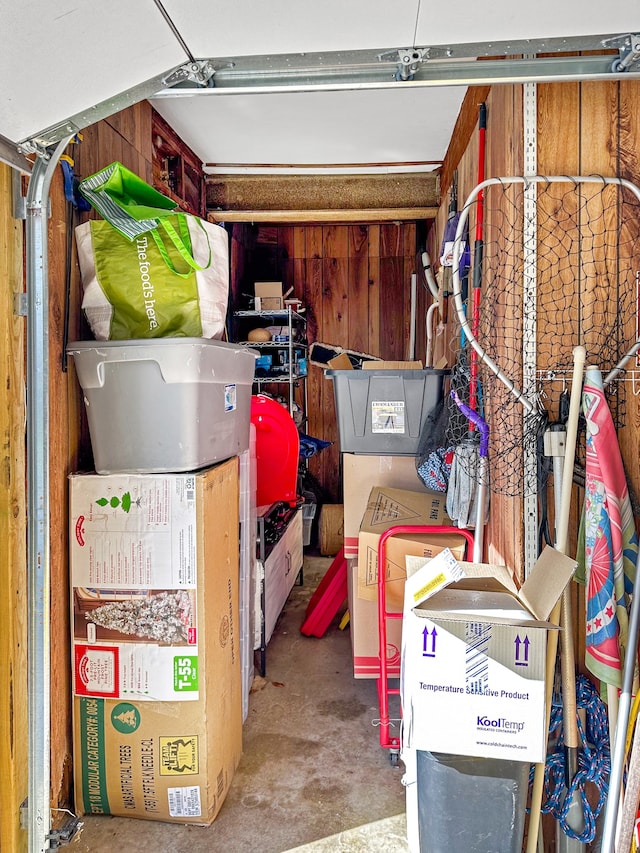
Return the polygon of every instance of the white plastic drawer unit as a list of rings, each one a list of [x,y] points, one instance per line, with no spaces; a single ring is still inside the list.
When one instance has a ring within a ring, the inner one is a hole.
[[[293,517],[285,532],[264,563],[264,597],[265,643],[269,642],[279,616],[303,564],[302,514],[299,509]]]

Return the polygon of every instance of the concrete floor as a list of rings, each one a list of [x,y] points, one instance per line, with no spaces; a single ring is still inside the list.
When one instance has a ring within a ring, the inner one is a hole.
[[[407,851],[403,768],[391,766],[388,751],[380,748],[375,720],[379,715],[375,680],[354,680],[352,673],[349,629],[338,631],[341,612],[322,639],[304,637],[299,631],[308,602],[329,565],[331,558],[305,557],[304,586],[295,585],[268,648],[266,679],[256,678],[244,730],[244,752],[223,808],[212,825],[205,828],[110,817],[84,817],[84,827],[74,846],[75,853],[112,853],[116,850],[157,851],[170,850],[174,853],[257,853],[301,853],[347,851],[391,853]]]

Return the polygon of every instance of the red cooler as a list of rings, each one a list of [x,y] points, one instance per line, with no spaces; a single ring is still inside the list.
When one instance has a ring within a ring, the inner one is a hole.
[[[297,483],[299,456],[299,435],[295,422],[287,409],[273,399],[264,395],[254,395],[251,399],[251,422],[255,427],[256,432],[257,506],[270,505],[279,501],[295,503],[297,496]]]

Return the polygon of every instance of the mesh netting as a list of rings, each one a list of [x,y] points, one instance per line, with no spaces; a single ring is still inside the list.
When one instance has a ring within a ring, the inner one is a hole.
[[[563,392],[570,386],[574,346],[585,346],[588,365],[598,366],[605,378],[633,348],[638,338],[637,311],[640,258],[640,203],[632,188],[624,183],[590,178],[538,178],[529,180],[505,178],[484,188],[480,304],[475,319],[470,294],[474,273],[474,250],[468,277],[459,271],[466,316],[480,347],[531,405],[530,412],[472,349],[460,325],[453,340],[454,384],[468,391],[470,362],[477,360],[477,406],[490,426],[489,466],[491,491],[509,495],[525,495],[536,489],[535,476],[525,475],[524,459],[533,458],[545,420],[557,420]],[[608,387],[609,402],[617,427],[624,423],[627,371],[637,366],[635,353]],[[459,418],[450,421],[450,439],[455,446],[468,439],[468,421]],[[468,216],[469,232],[473,236],[479,201],[474,190],[462,213]]]

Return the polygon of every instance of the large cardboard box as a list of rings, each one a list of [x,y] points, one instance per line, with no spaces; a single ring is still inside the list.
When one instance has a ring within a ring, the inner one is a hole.
[[[413,573],[413,557],[407,560],[406,602],[403,619],[402,666],[403,743],[409,749],[536,763],[545,761],[547,732],[545,698],[547,632],[558,628],[546,620],[576,568],[576,562],[547,546],[520,591],[506,567],[457,562],[446,550]]]
[[[324,504],[321,509],[319,523],[319,547],[320,553],[324,556],[335,556],[343,545],[344,537],[344,508],[342,504]]]
[[[377,552],[381,534],[393,526],[401,525],[422,526],[450,526],[451,522],[446,513],[446,496],[442,493],[425,490],[415,491],[375,486],[370,492],[362,519],[358,541],[358,556],[359,576],[358,595],[368,600],[377,600],[378,568]],[[464,538],[452,532],[450,537],[418,534],[400,535],[387,540],[387,558],[386,573],[388,580],[387,592],[399,611],[402,610],[404,598],[405,558],[408,554],[427,557],[433,556],[445,547],[451,547],[461,560],[464,556]]]
[[[233,458],[217,466],[194,474],[74,475],[70,478],[70,539],[74,673],[73,728],[76,807],[79,813],[104,814],[206,825],[213,821],[225,798],[242,752],[242,712],[239,641],[238,579],[238,458]]]
[[[255,300],[255,306],[256,310],[271,311],[280,311],[284,309],[283,282],[269,281],[267,282],[255,282],[254,286]]]
[[[416,472],[415,458],[407,456],[379,456],[344,453],[342,457],[344,504],[344,551],[347,558],[358,557],[358,537],[363,517],[371,490],[374,486],[402,489],[420,489],[422,485]]]
[[[401,534],[392,536],[387,539],[385,547],[385,584],[387,609],[402,613],[404,601],[404,589],[406,577],[406,557],[411,556],[429,558],[448,548],[458,560],[464,560],[466,555],[466,540],[459,534],[436,534]],[[361,531],[359,539],[358,574],[358,597],[376,602],[378,598],[378,548],[381,534]]]
[[[348,600],[354,677],[358,679],[367,678],[378,678],[380,674],[379,657],[379,627],[377,603],[369,600],[364,600],[357,595],[358,573],[357,561],[351,558],[348,562]],[[399,678],[402,629],[402,619],[391,618],[387,620],[387,654],[388,676]]]

